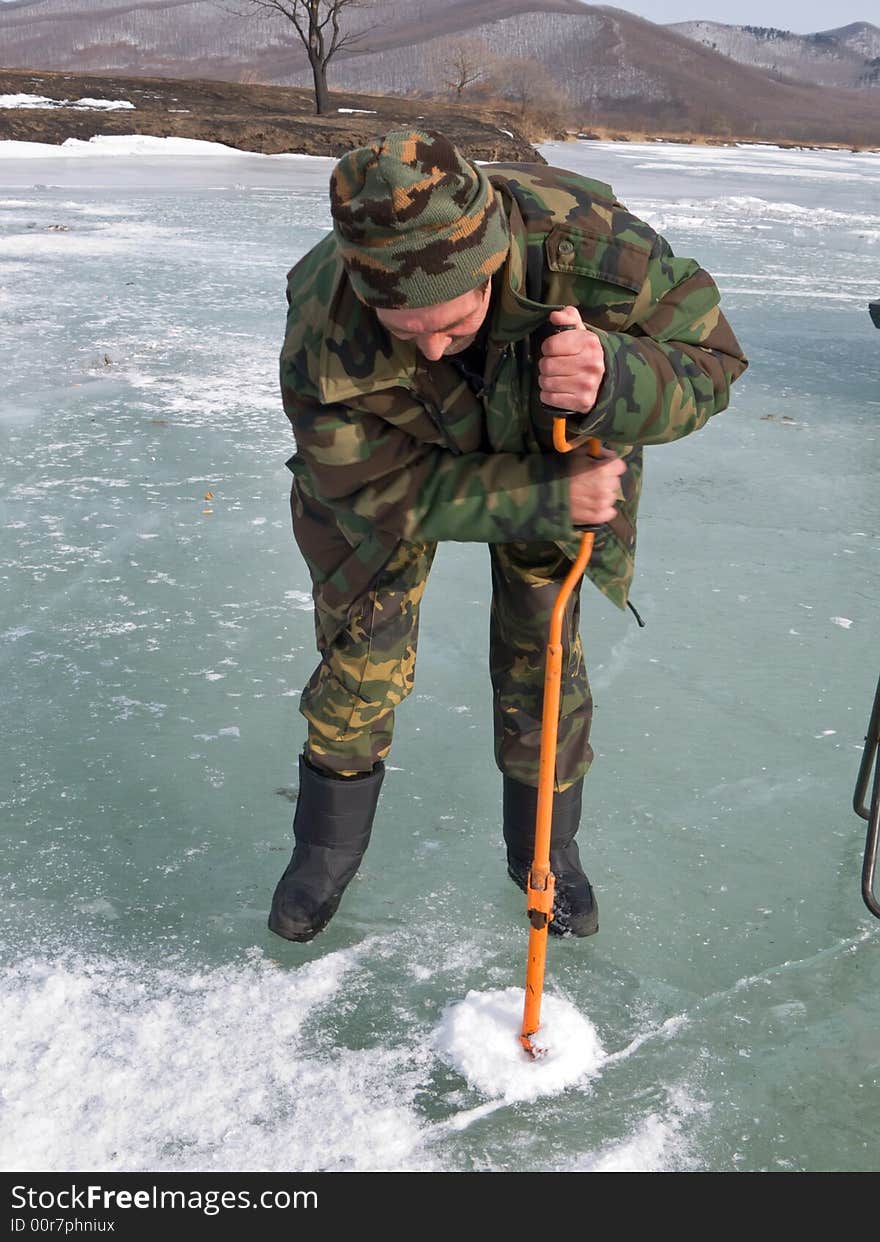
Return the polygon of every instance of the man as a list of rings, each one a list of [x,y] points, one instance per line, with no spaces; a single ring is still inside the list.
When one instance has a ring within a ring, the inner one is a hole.
[[[343,157],[331,177],[332,232],[289,273],[287,332],[281,356],[282,397],[298,446],[291,461],[293,531],[312,574],[319,664],[303,692],[300,708],[308,723],[294,826],[295,850],[274,895],[268,926],[283,938],[307,942],[328,924],[367,847],[392,736],[395,710],[413,687],[419,606],[438,540],[487,542],[492,564],[490,671],[494,697],[495,751],[503,782],[503,828],[510,877],[525,891],[534,838],[545,651],[550,613],[585,526],[599,526],[587,575],[615,604],[625,608],[632,576],[643,445],[667,443],[695,430],[728,404],[730,384],[748,365],[719,308],[715,282],[692,260],[675,258],[666,242],[617,202],[609,186],[542,165],[472,166],[440,133],[398,130]],[[591,699],[578,630],[578,593],[567,608],[550,859],[556,879],[552,932],[587,936],[598,928],[595,895],[580,865],[577,842],[583,778],[590,764]],[[603,443],[602,459],[553,451],[552,421],[565,411],[571,439],[590,433]]]

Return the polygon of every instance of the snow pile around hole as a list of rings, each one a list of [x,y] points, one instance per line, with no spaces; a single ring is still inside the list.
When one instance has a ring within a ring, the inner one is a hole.
[[[434,1041],[438,1055],[461,1074],[470,1086],[489,1097],[512,1102],[556,1094],[595,1075],[606,1057],[594,1026],[567,1001],[547,994],[543,997],[540,1029],[533,1038],[533,1045],[543,1053],[536,1061],[529,1058],[519,1041],[523,1015],[524,992],[517,987],[487,992],[469,991],[464,1000],[445,1007]]]

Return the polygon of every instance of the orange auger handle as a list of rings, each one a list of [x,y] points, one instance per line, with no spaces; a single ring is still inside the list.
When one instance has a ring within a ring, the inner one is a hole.
[[[527,912],[530,924],[523,1023],[520,1038],[523,1048],[533,1059],[540,1055],[530,1040],[539,1027],[545,969],[548,928],[552,915],[555,878],[550,869],[550,849],[561,683],[563,618],[568,600],[584,574],[592,552],[594,532],[583,533],[577,557],[563,583],[551,614],[549,639],[546,653],[534,853],[527,886]],[[601,444],[599,439],[583,437],[570,443],[566,439],[566,418],[553,418],[553,445],[559,452],[568,452],[586,441],[588,454],[593,457],[601,456]]]

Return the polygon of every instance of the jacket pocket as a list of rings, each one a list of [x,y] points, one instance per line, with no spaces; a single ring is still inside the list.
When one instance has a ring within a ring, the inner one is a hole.
[[[545,243],[547,268],[554,273],[590,277],[601,282],[637,293],[646,279],[651,250],[646,242],[641,244],[624,240],[607,232],[569,225],[557,225],[549,234]]]
[[[607,331],[624,330],[631,321],[636,298],[647,277],[650,250],[607,233],[566,225],[554,228],[545,242],[547,284],[545,295],[547,302],[577,305],[584,322],[593,327]]]

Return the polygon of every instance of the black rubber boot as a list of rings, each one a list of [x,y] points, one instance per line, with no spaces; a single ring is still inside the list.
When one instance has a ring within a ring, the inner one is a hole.
[[[350,778],[335,778],[321,773],[301,755],[299,763],[300,784],[293,826],[295,845],[291,860],[275,890],[268,922],[269,928],[278,935],[292,941],[307,942],[325,928],[336,911],[345,889],[357,871],[367,848],[385,769],[379,762],[368,776]]]
[[[554,793],[550,857],[550,866],[555,878],[553,917],[549,924],[549,931],[556,935],[588,936],[598,932],[598,909],[592,887],[581,867],[575,838],[580,822],[583,778],[563,793]],[[503,827],[507,853],[509,875],[523,892],[527,891],[527,880],[533,858],[538,790],[505,776],[503,782]]]

